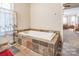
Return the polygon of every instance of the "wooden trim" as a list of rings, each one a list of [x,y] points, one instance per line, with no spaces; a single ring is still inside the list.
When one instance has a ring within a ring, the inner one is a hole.
[[[51,30],[41,29],[37,29],[31,28],[30,30],[38,31],[49,32],[56,32],[58,31]]]
[[[55,33],[60,31],[49,30],[41,29],[39,29],[29,28],[29,29],[17,30],[15,31],[19,32],[32,30],[37,31],[48,32],[55,32]]]
[[[15,30],[18,32],[27,31],[31,29],[24,29],[22,30]]]
[[[5,44],[0,44],[0,47],[6,45],[8,45],[8,43],[3,43]]]

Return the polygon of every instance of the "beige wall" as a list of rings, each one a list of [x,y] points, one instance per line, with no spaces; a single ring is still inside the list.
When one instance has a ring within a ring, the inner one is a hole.
[[[55,4],[54,3],[50,4],[46,3],[41,4],[43,3],[30,4],[26,4],[22,3],[24,4],[14,4],[14,8],[15,6],[14,10],[17,12],[18,16],[18,29],[26,29],[30,28],[39,29],[44,29],[51,30],[60,31],[62,35],[62,29],[63,31],[62,26],[63,28],[62,17],[62,12],[63,14],[62,8],[62,4],[57,4],[59,3]]]
[[[30,4],[26,3],[28,4],[22,3],[14,3],[14,9],[17,13],[18,26],[19,31],[20,30],[24,29],[28,29],[30,25],[29,22],[30,24]]]
[[[42,3],[44,4],[37,3],[39,4],[31,4],[31,28],[40,29],[45,29],[52,30],[56,30],[62,32],[63,28],[62,30],[63,25],[62,20],[62,11],[63,13],[62,8],[62,4],[57,4],[59,3],[56,4],[52,3],[54,4],[50,4]]]

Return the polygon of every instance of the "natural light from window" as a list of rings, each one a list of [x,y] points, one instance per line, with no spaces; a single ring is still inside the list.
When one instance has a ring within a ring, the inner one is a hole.
[[[0,33],[3,33],[1,34],[0,35],[6,34],[2,32],[4,32],[12,30],[12,27],[10,26],[13,22],[13,20],[12,15],[9,10],[12,10],[12,4],[8,3],[1,3],[0,6]]]
[[[67,17],[65,16],[63,16],[63,24],[67,24]]]

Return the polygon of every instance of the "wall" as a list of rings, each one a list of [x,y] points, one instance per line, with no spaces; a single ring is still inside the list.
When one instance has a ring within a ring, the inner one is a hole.
[[[39,29],[51,30],[60,31],[62,35],[62,29],[63,25],[61,24],[63,24],[62,21],[62,4],[57,4],[59,3],[56,4],[52,3],[48,4],[50,3],[38,3],[32,4],[34,3],[30,4],[26,4],[22,3],[24,4],[20,3],[21,4],[14,4],[14,7],[16,8],[14,8],[18,15],[18,27],[19,31],[21,29],[26,29],[30,28]]]
[[[23,3],[14,3],[14,9],[17,13],[18,26],[19,31],[20,30],[24,29],[28,29],[30,26],[29,22],[30,24],[30,4],[26,3],[27,4]]]
[[[48,4],[47,2],[47,4],[45,3],[41,4],[43,3],[40,3],[36,4],[31,4],[31,26],[29,27],[36,29],[44,29],[51,30],[60,31],[62,33],[63,28],[62,30],[63,25],[62,20],[62,12],[63,14],[62,8],[62,4],[57,4],[59,3],[55,4],[57,3],[50,4],[52,3]]]

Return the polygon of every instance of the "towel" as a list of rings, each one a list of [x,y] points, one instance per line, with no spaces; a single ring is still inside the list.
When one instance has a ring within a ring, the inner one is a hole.
[[[14,56],[12,52],[11,51],[7,49],[8,50],[6,50],[2,52],[0,52],[0,56]]]

